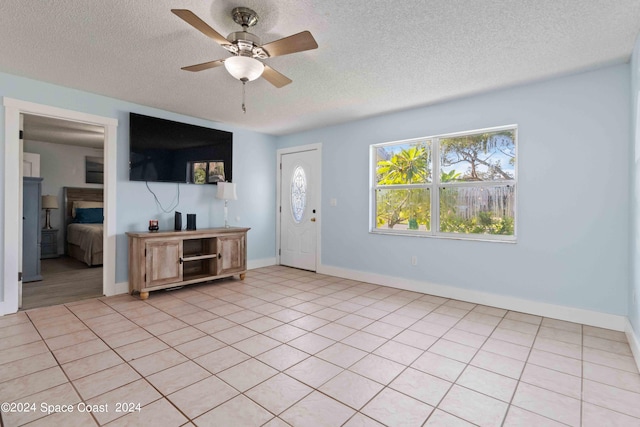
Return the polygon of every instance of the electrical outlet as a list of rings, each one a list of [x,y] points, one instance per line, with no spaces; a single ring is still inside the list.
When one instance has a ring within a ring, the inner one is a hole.
[[[414,254],[411,258],[411,265],[413,266],[417,266],[418,262],[416,254],[415,256]]]

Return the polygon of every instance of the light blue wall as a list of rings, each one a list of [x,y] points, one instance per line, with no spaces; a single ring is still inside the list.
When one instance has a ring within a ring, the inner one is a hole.
[[[426,107],[286,136],[278,138],[278,148],[315,143],[323,143],[322,220],[322,264],[343,268],[417,280],[626,316],[629,278],[629,114],[630,92],[629,65],[622,64],[598,70]],[[518,242],[513,244],[369,234],[369,144],[509,124],[518,124]],[[411,255],[418,255],[418,266],[410,266]],[[338,199],[337,207],[329,207],[330,198]]]
[[[238,200],[229,202],[229,216],[231,225],[251,227],[248,236],[248,260],[274,259],[275,253],[275,137],[245,130],[229,125],[194,118],[42,82],[0,73],[0,95],[26,101],[112,118],[119,119],[117,153],[116,282],[127,282],[127,239],[124,232],[146,230],[149,219],[159,218],[161,229],[173,229],[173,212],[165,213],[157,207],[144,182],[128,182],[129,112],[132,112],[234,132],[233,180],[237,185]],[[180,184],[180,205],[175,209],[184,213],[196,213],[198,229],[223,225],[223,202],[214,198],[217,186],[201,186]],[[159,183],[149,183],[164,207],[170,206],[176,195],[177,184]],[[0,200],[3,200],[4,173],[0,173]],[[4,169],[4,151],[0,149],[0,168]],[[4,118],[0,122],[0,135],[4,140]],[[4,221],[2,212],[0,222]]]
[[[639,87],[637,46],[632,77],[626,64],[440,104],[278,138],[71,89],[0,73],[0,96],[4,96],[118,119],[117,192],[117,247],[116,282],[127,281],[126,231],[145,229],[149,218],[159,218],[161,227],[171,228],[172,214],[161,213],[143,183],[128,182],[128,111],[234,131],[234,180],[238,186],[238,201],[230,202],[231,224],[253,227],[249,234],[249,260],[271,259],[275,253],[275,149],[319,142],[323,144],[323,208],[322,264],[332,266],[418,280],[621,315],[629,314],[636,331],[640,329],[638,305],[629,304],[630,247],[636,271],[640,238],[629,239],[630,212],[638,212],[638,162],[630,173],[631,144],[629,107]],[[369,144],[514,123],[519,125],[518,244],[510,244],[374,235],[368,233],[369,179]],[[180,186],[180,212],[198,214],[198,227],[222,225],[222,203],[214,199],[215,187]],[[176,184],[150,184],[165,207],[174,199]],[[410,256],[418,255],[419,266],[410,266]],[[330,197],[338,199],[337,207],[329,207]],[[0,193],[4,187],[4,174],[0,174]],[[4,121],[0,121],[0,135],[4,136]],[[0,165],[4,165],[4,152],[0,149]],[[635,273],[632,287],[640,288]],[[633,210],[628,195],[633,194]]]
[[[631,153],[629,162],[631,167],[631,222],[631,243],[630,247],[631,259],[631,277],[628,298],[628,316],[638,340],[640,342],[640,216],[640,123],[638,119],[638,103],[640,91],[640,36],[636,41],[630,66],[631,76],[631,98],[630,102],[631,132],[630,145]],[[634,293],[636,298],[634,303]]]

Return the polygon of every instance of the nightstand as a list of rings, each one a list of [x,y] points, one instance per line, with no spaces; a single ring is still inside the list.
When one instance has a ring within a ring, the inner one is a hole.
[[[41,229],[41,259],[54,258],[58,258],[58,244],[57,240],[58,233],[58,229],[52,228],[54,229]]]

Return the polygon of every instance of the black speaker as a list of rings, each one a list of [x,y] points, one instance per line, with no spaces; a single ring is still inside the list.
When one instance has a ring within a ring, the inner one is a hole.
[[[182,229],[182,216],[181,212],[177,212],[176,210],[174,220],[174,230],[177,231],[181,231]]]
[[[196,230],[196,214],[187,214],[187,230]]]

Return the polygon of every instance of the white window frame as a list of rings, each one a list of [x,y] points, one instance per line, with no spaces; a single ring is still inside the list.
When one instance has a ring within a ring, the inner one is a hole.
[[[516,124],[445,134],[374,144],[370,145],[370,217],[369,232],[373,234],[394,235],[484,241],[515,243],[517,239],[518,197],[518,128]],[[499,180],[471,182],[465,181],[440,182],[440,139],[453,138],[481,133],[497,132],[503,130],[513,130],[515,135],[515,153],[514,178],[510,180]],[[515,189],[514,202],[514,235],[471,234],[446,232],[439,231],[440,225],[440,188],[473,187],[494,187],[503,185],[511,186]],[[376,227],[376,216],[377,212],[376,191],[382,189],[418,189],[421,188],[428,188],[430,193],[431,213],[430,230],[426,231],[405,229],[407,230],[381,229]],[[388,146],[413,144],[430,141],[431,149],[431,182],[427,183],[395,185],[378,185],[376,176],[377,166],[377,148]]]

